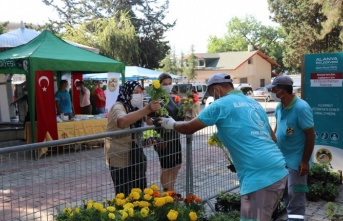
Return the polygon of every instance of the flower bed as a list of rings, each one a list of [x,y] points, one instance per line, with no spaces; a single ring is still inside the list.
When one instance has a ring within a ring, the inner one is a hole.
[[[181,195],[171,191],[160,193],[157,186],[153,185],[151,187],[143,190],[136,188],[132,189],[129,196],[125,196],[121,193],[117,194],[115,198],[104,202],[84,201],[83,205],[77,206],[73,208],[68,207],[59,212],[56,217],[56,221],[77,221],[86,220],[117,221],[121,220],[134,221],[157,221],[187,221],[206,220],[204,207],[201,203],[201,199],[192,194],[183,199]]]

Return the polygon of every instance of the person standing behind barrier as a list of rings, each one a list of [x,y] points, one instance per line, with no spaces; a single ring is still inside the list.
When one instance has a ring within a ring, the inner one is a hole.
[[[71,100],[70,94],[68,90],[67,91],[68,85],[68,81],[66,80],[61,80],[60,83],[60,88],[55,94],[56,107],[57,111],[57,115],[59,115],[62,113],[66,116],[72,117],[73,115]],[[64,120],[63,118],[62,120]]]
[[[160,123],[164,128],[176,131],[183,134],[191,134],[208,126],[216,125],[218,130],[218,136],[228,150],[232,158],[240,184],[241,202],[241,207],[240,214],[241,220],[249,220],[270,221],[273,212],[283,194],[286,185],[288,172],[285,166],[285,160],[281,152],[275,143],[275,137],[269,123],[267,114],[261,105],[256,101],[246,96],[239,90],[234,90],[232,80],[229,75],[222,73],[217,73],[210,77],[207,83],[207,89],[210,95],[217,99],[212,104],[201,111],[197,118],[190,121],[176,122],[171,118],[161,118]]]
[[[180,136],[176,131],[168,130],[161,129],[157,131],[161,134],[162,142],[154,145],[154,148],[157,153],[158,154],[161,168],[160,180],[164,191],[170,191],[174,190],[175,185],[177,176],[182,164],[182,158],[181,147]],[[159,79],[162,88],[171,94],[172,88],[172,78],[168,73],[163,73],[159,75]],[[178,108],[173,99],[169,94],[169,102],[166,107],[169,116],[176,120],[184,120],[177,116],[178,114]],[[158,117],[154,112],[147,117]]]
[[[101,87],[101,81],[97,81],[96,83],[96,87],[94,91],[95,102],[96,110],[98,114],[105,113],[106,97],[105,93],[104,92]]]
[[[79,90],[80,88],[80,100],[81,114],[85,114],[90,115],[92,114],[92,108],[90,100],[90,91],[85,85],[83,81],[78,81],[77,84]]]
[[[277,139],[277,143],[286,160],[286,165],[289,172],[288,183],[284,196],[287,213],[289,221],[301,220],[305,220],[306,198],[306,192],[308,191],[307,182],[307,178],[310,168],[310,161],[314,146],[315,138],[313,112],[307,102],[293,95],[293,80],[287,76],[280,76],[275,78],[273,82],[265,87],[271,89],[276,99],[280,99],[281,101],[276,108],[275,115],[277,120],[275,128],[275,134]]]
[[[141,137],[142,133],[129,133],[124,135],[109,137],[106,138],[105,147],[106,164],[109,166],[116,193],[123,193],[127,196],[130,192],[132,188],[139,188],[143,189],[147,187],[146,176],[146,157],[144,154],[141,142]],[[122,130],[127,130],[140,127],[143,127],[143,117],[152,112],[159,110],[161,107],[158,101],[152,101],[146,106],[141,109],[138,109],[143,102],[143,91],[141,85],[136,81],[128,81],[121,87],[117,101],[109,110],[108,115],[107,132]]]

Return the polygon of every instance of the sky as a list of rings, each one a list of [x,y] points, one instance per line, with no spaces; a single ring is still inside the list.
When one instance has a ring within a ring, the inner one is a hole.
[[[170,43],[171,49],[175,52],[178,57],[182,52],[186,54],[190,52],[192,44],[196,53],[203,53],[207,52],[208,37],[212,36],[223,37],[227,32],[226,24],[234,17],[244,18],[247,15],[252,15],[264,25],[275,25],[269,18],[270,13],[268,9],[268,5],[267,0],[213,0],[209,1],[201,0],[169,0],[169,13],[167,14],[166,21],[177,21],[176,26],[170,31],[166,33],[166,38]],[[42,24],[48,21],[48,18],[56,19],[58,16],[52,7],[47,6],[40,0],[1,0],[0,6],[1,10],[0,17],[0,21],[21,22],[37,24]]]

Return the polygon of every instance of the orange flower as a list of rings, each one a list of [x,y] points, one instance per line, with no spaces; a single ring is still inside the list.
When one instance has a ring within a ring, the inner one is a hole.
[[[154,191],[153,196],[156,197],[160,197],[161,195],[159,191]]]
[[[195,202],[200,203],[202,202],[202,199],[198,197],[197,196],[194,200]]]
[[[172,196],[170,197],[175,197],[176,196],[176,192],[174,191],[167,191],[167,195]]]

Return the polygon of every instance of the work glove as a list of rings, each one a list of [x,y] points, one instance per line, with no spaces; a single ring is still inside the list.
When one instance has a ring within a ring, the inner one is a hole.
[[[172,118],[167,118],[161,117],[159,121],[159,122],[163,128],[168,129],[174,129],[174,125],[176,121]]]

